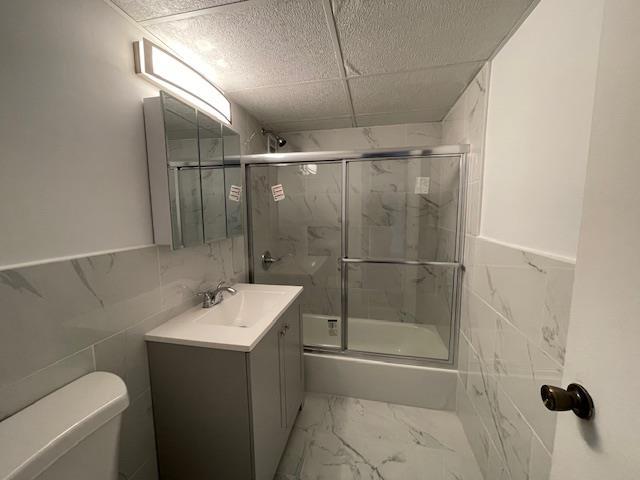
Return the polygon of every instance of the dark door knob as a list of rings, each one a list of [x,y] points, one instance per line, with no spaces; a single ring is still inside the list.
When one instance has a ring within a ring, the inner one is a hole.
[[[579,417],[585,419],[589,419],[593,417],[594,413],[594,405],[591,397],[585,388],[578,384],[569,384],[566,390],[556,386],[544,385],[541,388],[541,397],[546,408],[553,411],[566,411],[571,410]]]

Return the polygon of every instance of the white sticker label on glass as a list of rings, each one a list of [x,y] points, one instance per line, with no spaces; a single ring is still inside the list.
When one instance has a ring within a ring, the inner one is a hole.
[[[232,185],[230,186],[229,195],[229,200],[236,202],[240,202],[242,189],[242,186]]]
[[[271,187],[273,198],[276,202],[283,200],[285,197],[284,189],[282,184],[278,184]]]
[[[430,177],[416,177],[415,188],[414,193],[417,194],[429,194],[430,186]]]

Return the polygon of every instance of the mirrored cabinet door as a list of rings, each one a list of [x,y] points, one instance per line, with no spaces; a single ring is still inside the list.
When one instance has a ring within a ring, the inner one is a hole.
[[[162,91],[160,97],[144,99],[144,108],[154,232],[154,243],[169,246],[175,249],[198,245],[243,233],[242,189],[242,177],[240,163],[240,136],[228,127],[166,93]]]
[[[240,163],[240,152],[241,146],[239,134],[224,124],[222,129],[224,150],[225,182],[226,222],[227,236],[232,237],[244,234],[243,219],[243,175]]]
[[[219,123],[198,111],[198,126],[200,153],[200,174],[202,194],[202,206],[204,241],[207,242],[227,238],[225,202],[225,190],[222,127]]]

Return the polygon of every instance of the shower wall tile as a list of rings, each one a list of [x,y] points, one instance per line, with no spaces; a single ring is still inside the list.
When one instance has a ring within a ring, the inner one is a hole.
[[[335,226],[307,226],[307,237],[308,255],[313,256],[330,256],[339,257],[341,250],[341,227],[333,225]]]
[[[146,480],[157,479],[148,369],[144,334],[198,301],[193,295],[196,288],[222,280],[235,281],[245,280],[243,238],[239,237],[196,248],[191,248],[173,252],[164,247],[151,247],[51,263],[0,272],[0,304],[3,310],[0,325],[0,419],[16,412],[70,382],[94,370],[111,371],[121,376],[127,384],[131,402],[123,417],[120,477]]]
[[[442,125],[438,122],[430,122],[393,125],[349,128],[326,130],[314,130],[298,132],[289,132],[284,134],[288,141],[287,146],[280,151],[290,152],[311,151],[356,150],[401,147],[438,145],[442,143]]]

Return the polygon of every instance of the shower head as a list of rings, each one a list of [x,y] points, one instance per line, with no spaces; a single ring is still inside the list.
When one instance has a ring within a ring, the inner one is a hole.
[[[278,147],[283,147],[286,145],[287,141],[286,139],[272,131],[268,130],[267,130],[263,128],[260,132],[264,135],[270,135],[274,137],[277,143]]]

